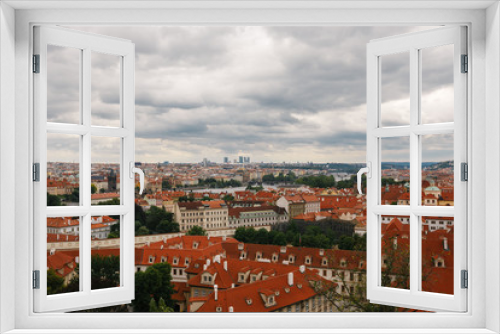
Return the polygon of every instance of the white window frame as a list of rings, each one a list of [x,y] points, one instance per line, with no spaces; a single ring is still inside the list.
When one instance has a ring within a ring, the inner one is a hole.
[[[449,26],[410,34],[388,37],[371,41],[367,47],[367,162],[371,169],[367,179],[367,266],[367,298],[377,304],[391,305],[428,310],[466,311],[467,307],[466,303],[467,291],[461,288],[460,272],[467,269],[466,229],[467,225],[467,203],[466,192],[468,182],[461,181],[460,163],[467,163],[467,133],[466,126],[467,104],[467,75],[472,73],[461,73],[461,56],[467,53],[466,28],[462,26]],[[421,291],[422,279],[421,275],[422,261],[421,218],[427,216],[455,217],[454,239],[456,246],[454,250],[454,294],[449,295]],[[420,123],[420,106],[422,73],[421,50],[446,45],[453,45],[453,63],[447,65],[453,68],[454,84],[454,121],[446,123],[424,124]],[[422,135],[431,134],[449,134],[453,134],[453,158],[455,162],[454,177],[455,201],[453,206],[423,206],[421,199],[421,187]],[[408,290],[381,286],[382,258],[381,246],[382,224],[381,218],[383,216],[410,216],[410,285]],[[403,52],[408,55],[410,116],[409,125],[387,127],[382,125],[381,102],[381,66],[385,56]],[[383,140],[396,137],[408,137],[410,164],[410,184],[417,185],[410,188],[410,205],[382,205],[381,191],[381,171]]]
[[[33,75],[34,85],[34,161],[40,164],[40,181],[33,184],[34,214],[34,269],[40,272],[40,288],[35,290],[34,308],[36,312],[46,312],[62,310],[76,310],[115,304],[128,304],[134,297],[134,176],[132,170],[135,159],[134,77],[135,47],[131,41],[58,27],[36,26],[34,30],[34,53],[39,55],[40,62],[39,73]],[[80,287],[79,292],[47,295],[47,243],[46,239],[47,231],[46,217],[67,217],[79,216],[81,229],[79,249],[80,259]],[[80,50],[80,86],[80,124],[47,123],[47,77],[47,45],[53,45]],[[46,139],[48,133],[79,135],[80,175],[80,186],[81,192],[79,206],[47,207],[46,195],[47,161],[47,144]],[[91,222],[92,216],[120,215],[120,287],[97,290],[91,290]],[[91,59],[93,51],[115,56],[119,60],[120,74],[120,127],[95,126],[91,125]],[[92,139],[99,136],[119,139],[120,169],[120,205],[92,206],[90,190],[91,169]]]
[[[116,9],[116,3],[106,1],[86,2],[7,1],[0,4],[0,68],[2,72],[0,79],[0,183],[0,270],[0,330],[4,332],[17,328],[16,333],[33,333],[40,329],[61,330],[67,334],[72,329],[88,329],[88,333],[102,333],[125,328],[137,328],[137,324],[143,321],[142,332],[147,328],[162,328],[164,332],[174,332],[189,328],[198,333],[216,332],[221,328],[248,328],[285,332],[311,332],[328,329],[332,333],[350,328],[352,333],[416,332],[410,328],[418,328],[422,332],[443,332],[491,333],[500,331],[500,286],[499,282],[500,262],[497,256],[485,267],[485,254],[500,254],[500,229],[495,219],[485,217],[500,217],[500,175],[498,167],[500,163],[499,109],[500,71],[500,13],[497,1],[436,1],[431,2],[401,1],[396,3],[381,1],[360,2],[334,1],[257,2],[246,1],[225,3],[217,1],[197,2],[121,2],[120,5],[133,9]],[[236,314],[168,314],[170,328],[166,329],[164,315],[116,314],[33,314],[32,309],[31,270],[33,266],[30,256],[32,211],[25,208],[31,204],[25,197],[33,191],[30,179],[32,139],[30,59],[31,27],[34,23],[55,24],[129,24],[258,25],[411,25],[466,24],[470,29],[469,37],[472,74],[469,78],[469,130],[471,134],[468,145],[471,152],[469,194],[470,202],[469,219],[474,228],[468,231],[471,238],[468,248],[469,287],[468,292],[469,307],[467,313],[405,314]],[[68,8],[55,10],[39,10],[39,8],[55,8],[63,6]],[[17,189],[13,199],[12,189]],[[11,145],[15,137],[15,148]],[[4,209],[14,207],[16,211]]]

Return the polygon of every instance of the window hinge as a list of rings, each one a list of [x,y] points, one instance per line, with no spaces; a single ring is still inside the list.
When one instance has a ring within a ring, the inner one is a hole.
[[[34,270],[33,273],[33,289],[40,289],[40,271],[38,270]]]
[[[38,163],[34,163],[33,166],[33,181],[38,182],[40,181],[40,164]]]
[[[461,73],[468,73],[468,56],[464,54],[462,54],[461,57]]]
[[[461,163],[461,181],[468,181],[468,164],[466,163]]]
[[[33,57],[33,73],[40,73],[40,55],[36,54],[34,54]]]
[[[461,288],[463,289],[467,289],[468,287],[468,271],[466,270],[461,270]]]

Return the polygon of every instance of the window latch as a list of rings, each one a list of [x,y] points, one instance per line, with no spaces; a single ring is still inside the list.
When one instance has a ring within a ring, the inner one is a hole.
[[[360,169],[357,174],[357,184],[358,192],[359,194],[363,194],[362,191],[362,174],[367,174],[367,178],[371,178],[371,162],[367,162],[367,167],[363,168]]]
[[[139,194],[142,194],[144,190],[145,180],[145,176],[143,171],[139,168],[135,167],[135,163],[134,162],[130,162],[129,166],[130,170],[130,178],[135,179],[135,173],[139,174],[140,182],[140,187]]]

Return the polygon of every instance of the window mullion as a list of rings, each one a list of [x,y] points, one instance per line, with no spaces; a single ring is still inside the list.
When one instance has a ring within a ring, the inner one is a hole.
[[[80,188],[81,204],[90,210],[82,218],[82,226],[80,238],[80,243],[82,259],[81,260],[80,285],[83,281],[82,291],[89,294],[91,290],[91,218],[90,214],[91,198],[91,133],[89,131],[82,136],[81,161],[81,175]],[[90,129],[91,123],[91,49],[83,49],[81,89],[82,121],[83,126]]]
[[[410,218],[410,290],[413,294],[419,290],[419,266],[421,254],[419,244],[420,237],[418,220],[418,216],[414,213],[414,209],[419,205],[420,191],[420,154],[419,136],[414,132],[419,123],[419,105],[420,89],[419,80],[420,76],[419,69],[419,64],[418,49],[412,47],[410,50],[410,126],[412,130],[410,134],[410,207],[411,211]]]

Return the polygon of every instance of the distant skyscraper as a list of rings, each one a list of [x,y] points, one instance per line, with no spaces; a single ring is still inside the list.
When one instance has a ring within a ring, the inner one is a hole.
[[[203,162],[204,167],[207,167],[209,162],[207,158],[205,158],[204,157]]]
[[[229,157],[224,157],[224,163],[229,163]]]
[[[244,157],[244,163],[250,163],[250,157]]]
[[[239,163],[244,163],[244,157],[243,156],[239,156]]]

